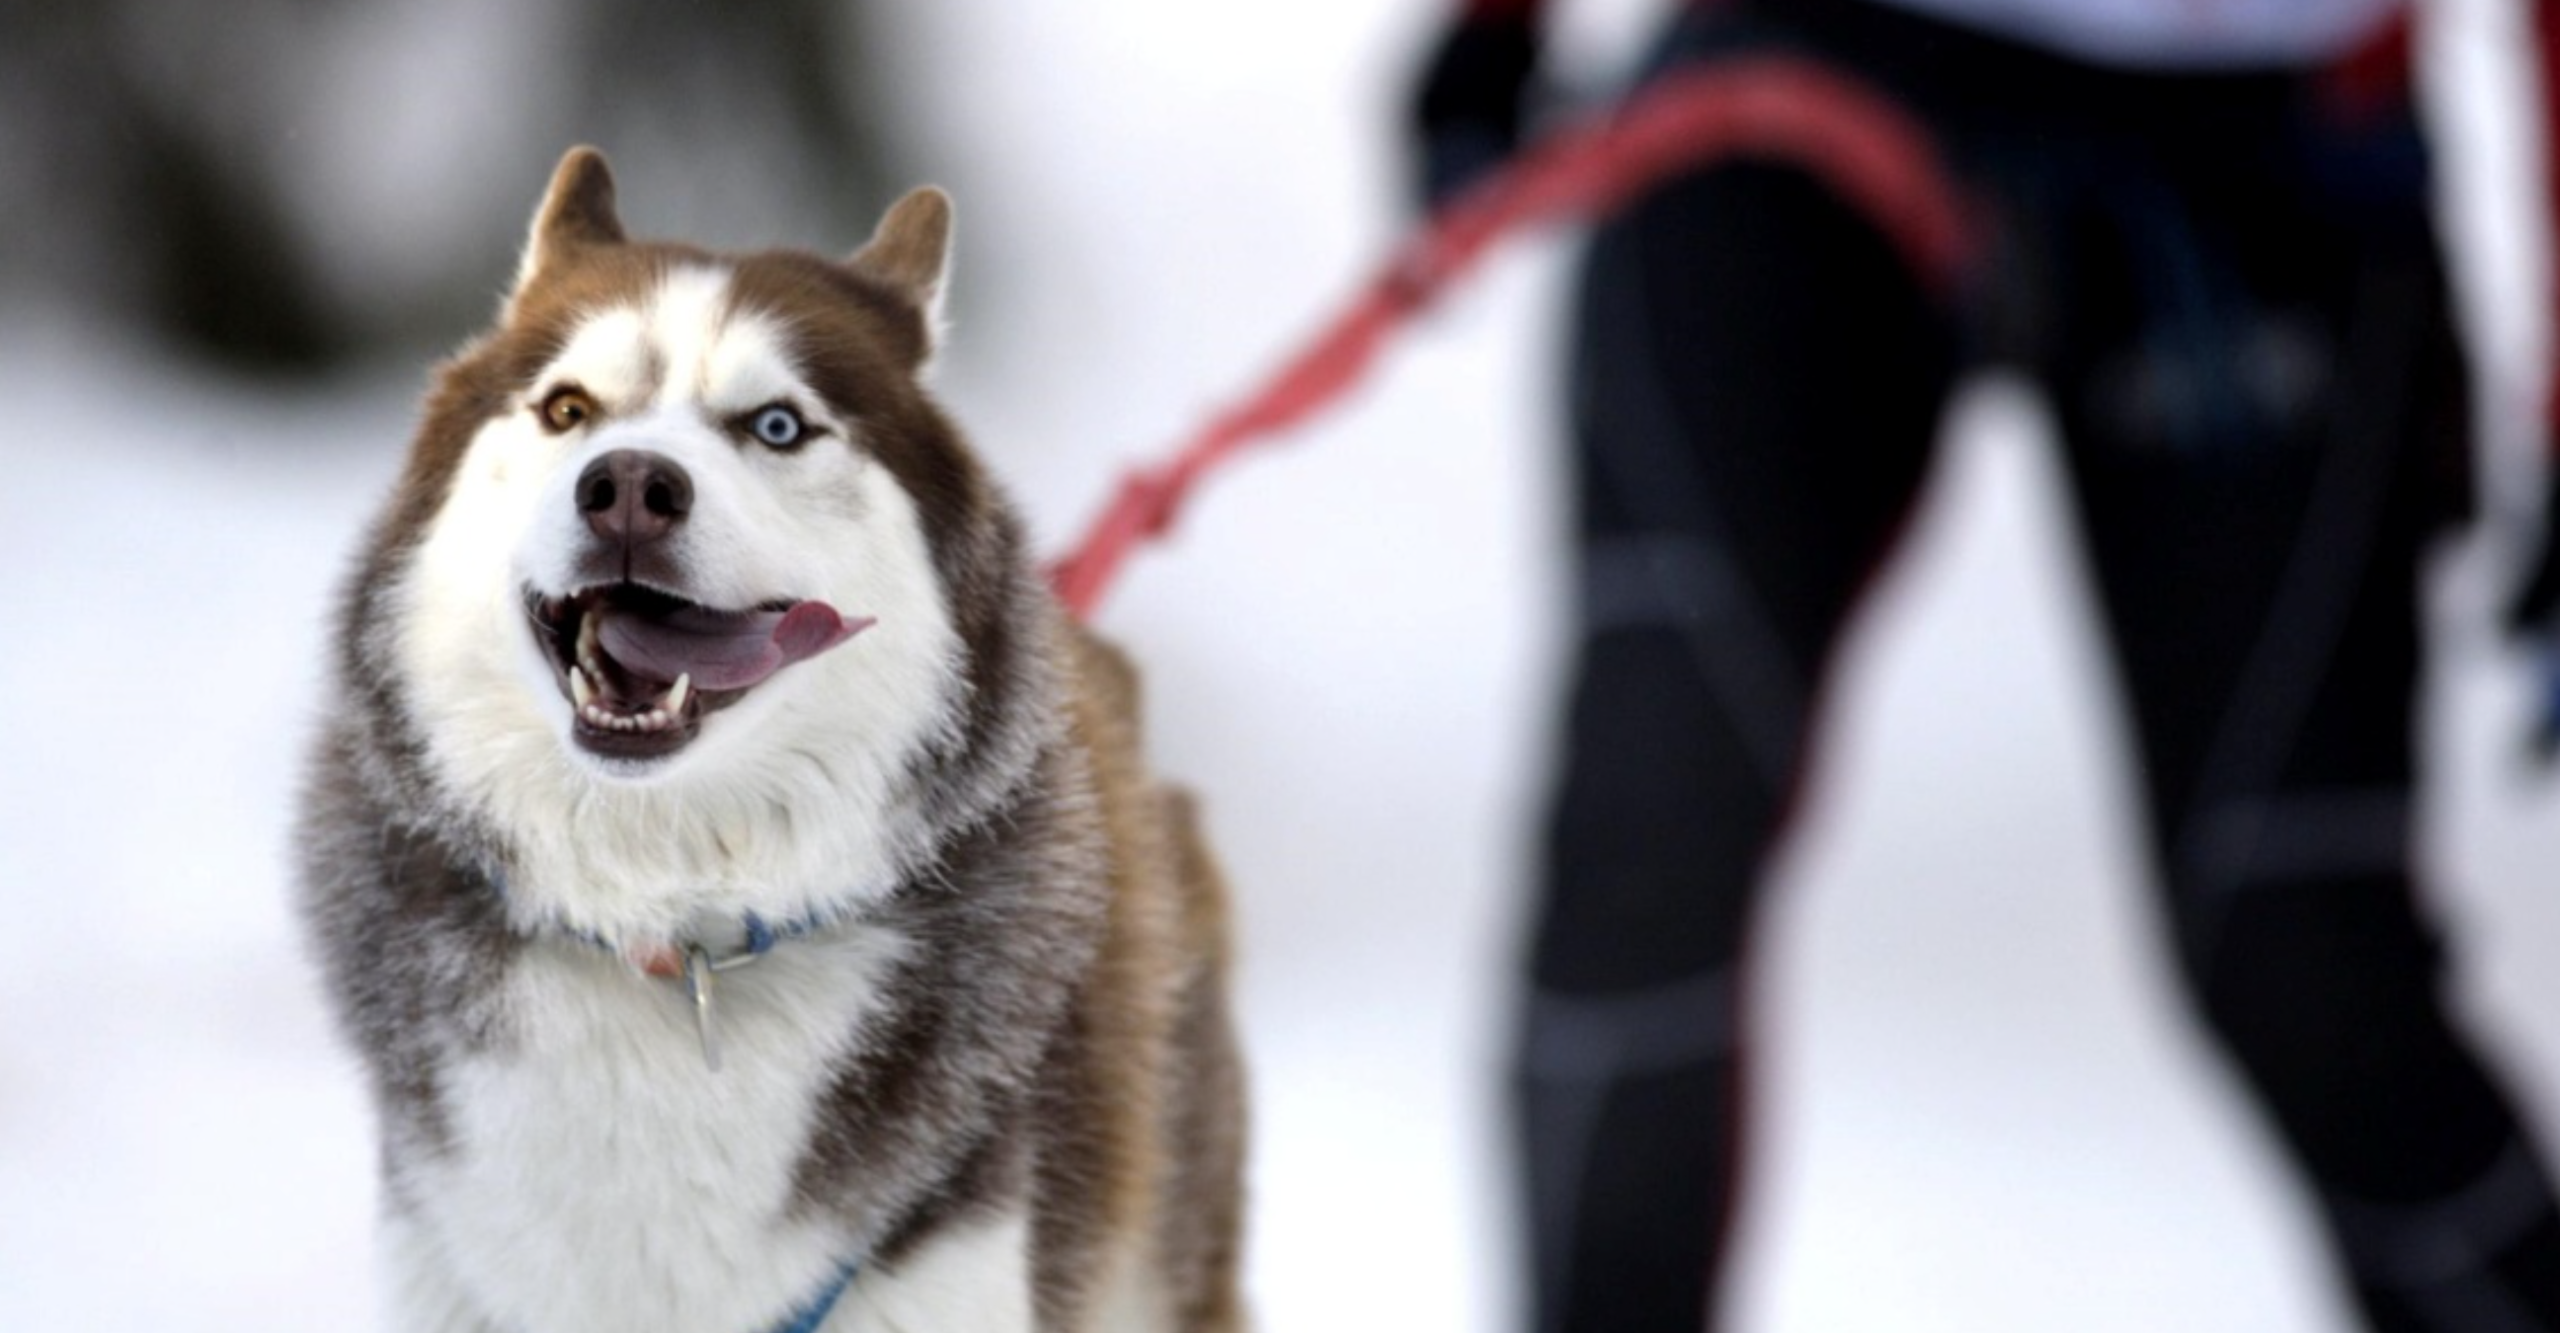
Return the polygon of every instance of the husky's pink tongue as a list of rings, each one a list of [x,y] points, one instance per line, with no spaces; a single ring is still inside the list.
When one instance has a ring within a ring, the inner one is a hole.
[[[870,617],[845,618],[825,602],[802,601],[781,612],[728,613],[695,607],[652,618],[608,609],[597,627],[601,646],[617,664],[637,674],[671,684],[679,675],[690,675],[694,687],[721,690],[743,689],[761,682],[785,666],[836,647],[875,622]]]

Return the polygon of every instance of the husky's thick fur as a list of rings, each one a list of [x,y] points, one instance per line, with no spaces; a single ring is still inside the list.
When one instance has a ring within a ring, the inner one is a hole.
[[[951,211],[936,191],[908,195],[849,260],[777,251],[735,256],[625,238],[602,157],[579,149],[559,165],[499,324],[442,368],[399,484],[371,530],[340,608],[337,680],[300,819],[307,917],[346,1031],[366,1061],[380,1118],[384,1260],[394,1327],[496,1333],[762,1333],[822,1317],[825,1330],[1231,1329],[1242,1107],[1224,999],[1224,896],[1184,801],[1141,769],[1132,679],[1115,655],[1068,624],[1034,570],[1010,509],[918,380],[934,344]]]

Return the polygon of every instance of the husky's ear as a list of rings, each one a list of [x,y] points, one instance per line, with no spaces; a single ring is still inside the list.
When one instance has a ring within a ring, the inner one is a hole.
[[[846,261],[851,268],[892,288],[913,302],[925,318],[930,335],[938,341],[951,247],[954,208],[947,194],[928,185],[909,192],[888,210],[869,241]]]
[[[584,145],[569,149],[555,169],[544,198],[534,217],[517,278],[518,291],[542,270],[578,249],[622,243],[626,238],[616,210],[614,181],[603,153]]]

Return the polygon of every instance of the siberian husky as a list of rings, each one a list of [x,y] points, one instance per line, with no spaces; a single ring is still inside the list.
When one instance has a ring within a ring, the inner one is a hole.
[[[777,251],[732,256],[625,237],[602,156],[580,148],[558,165],[498,324],[440,369],[398,485],[370,530],[339,609],[335,690],[308,779],[299,828],[305,912],[344,1029],[364,1059],[381,1128],[382,1255],[394,1328],[495,1333],[1232,1329],[1242,1105],[1224,992],[1224,892],[1185,801],[1140,766],[1132,678],[1116,655],[1069,624],[1034,570],[1014,514],[919,380],[935,344],[952,213],[938,191],[910,193],[849,259]]]

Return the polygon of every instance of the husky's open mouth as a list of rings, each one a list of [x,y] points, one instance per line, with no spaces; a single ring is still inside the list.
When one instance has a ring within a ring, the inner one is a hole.
[[[673,754],[693,739],[705,715],[734,703],[782,668],[837,646],[874,623],[870,618],[846,618],[823,601],[783,599],[744,610],[715,609],[645,585],[616,582],[553,597],[527,589],[524,604],[536,641],[541,644],[573,709],[573,739],[592,754],[641,760]]]

